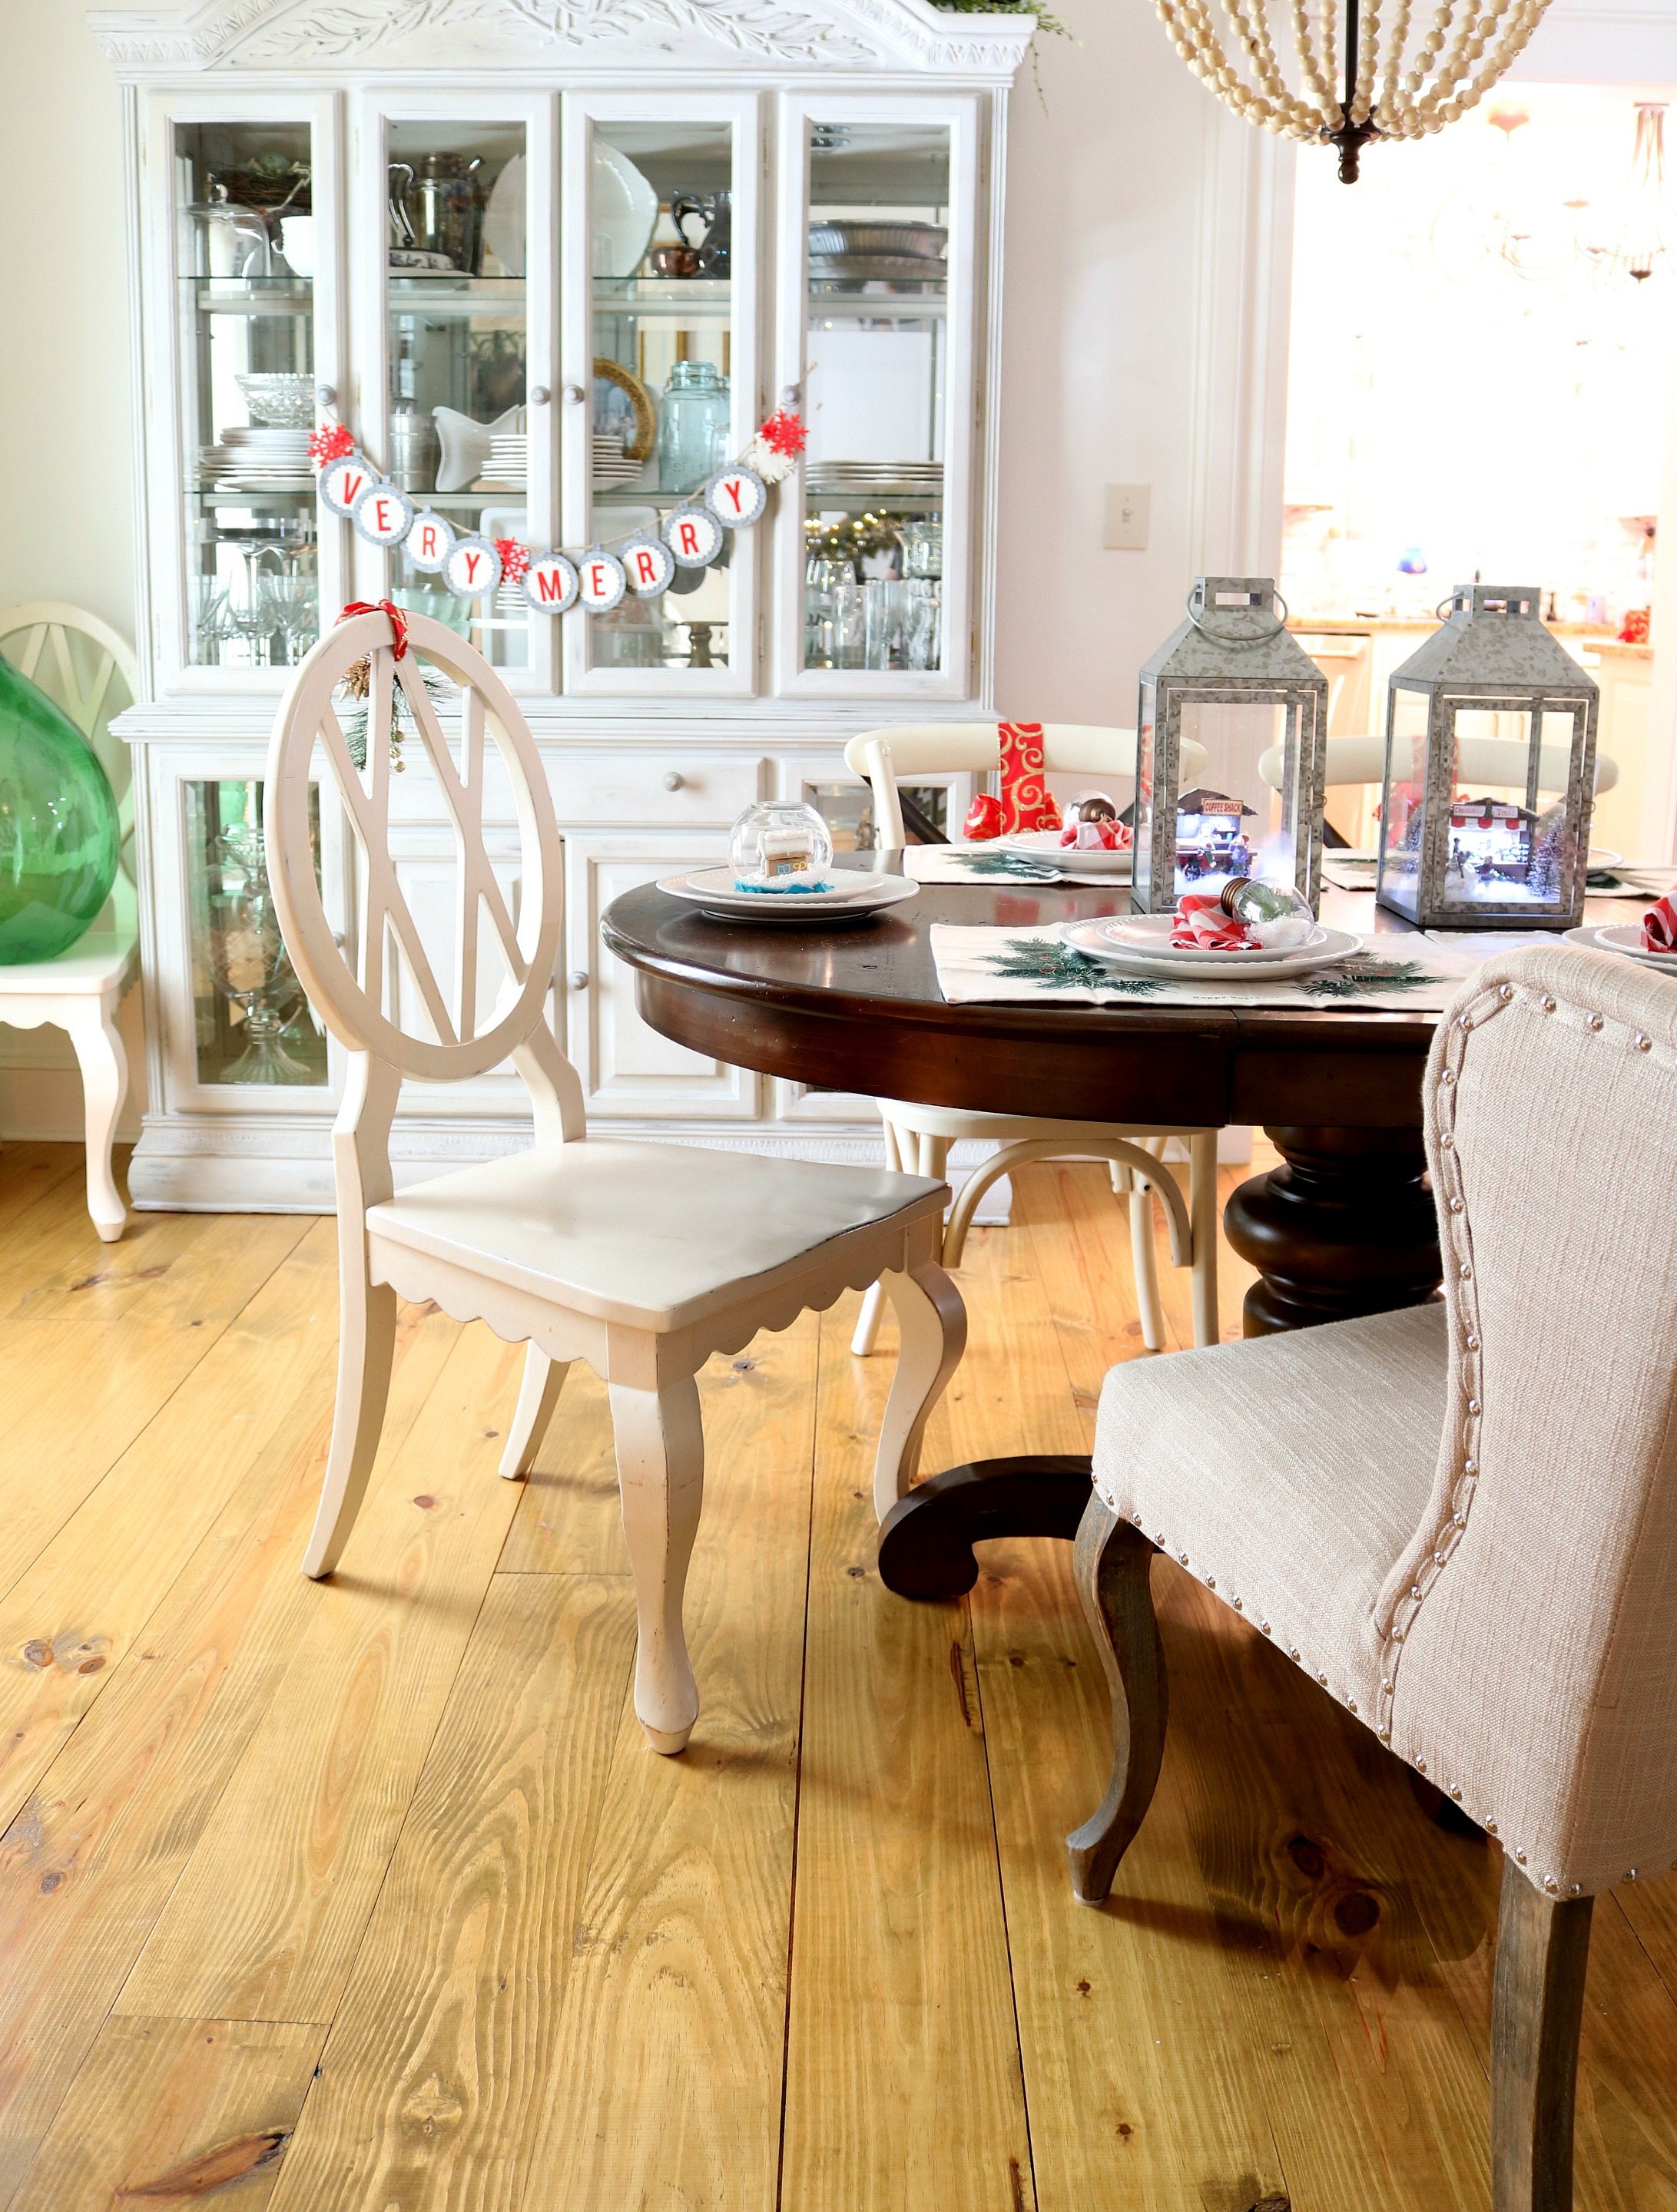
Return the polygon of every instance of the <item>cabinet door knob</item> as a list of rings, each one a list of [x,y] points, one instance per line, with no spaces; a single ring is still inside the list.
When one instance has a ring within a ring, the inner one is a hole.
[[[545,386],[538,386],[530,392],[529,399],[531,404],[540,406],[547,405],[550,398],[550,390]]]
[[[562,386],[562,397],[567,405],[576,405],[581,404],[587,395],[580,385],[572,382]]]
[[[684,787],[685,780],[683,775],[678,771],[672,769],[665,772],[662,778],[662,785],[666,791],[673,793]]]
[[[335,387],[328,383],[321,382],[315,386],[314,398],[318,405],[324,407],[332,406],[336,398]]]
[[[570,988],[580,991],[587,988],[590,980],[588,970],[580,969],[570,971],[568,977],[568,982]]]

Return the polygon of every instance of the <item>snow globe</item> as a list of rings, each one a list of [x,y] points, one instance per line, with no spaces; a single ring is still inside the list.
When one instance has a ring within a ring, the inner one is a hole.
[[[734,823],[730,838],[729,860],[736,890],[775,896],[808,894],[833,889],[830,870],[834,848],[829,827],[817,808],[800,800],[758,802],[744,811]]]

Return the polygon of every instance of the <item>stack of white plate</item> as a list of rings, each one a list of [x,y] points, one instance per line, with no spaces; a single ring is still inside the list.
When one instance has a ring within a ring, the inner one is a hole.
[[[227,427],[220,433],[220,442],[200,448],[200,474],[207,485],[280,491],[310,489],[313,480],[308,450],[309,428],[254,424]]]
[[[941,494],[943,481],[943,465],[935,461],[848,462],[825,460],[811,465],[809,471],[810,490],[865,495],[897,490]]]
[[[1589,949],[1614,954],[1677,978],[1677,952],[1650,949],[1642,944],[1642,922],[1638,922],[1606,926],[1589,924],[1565,932],[1565,941]]]
[[[526,432],[495,433],[489,440],[489,453],[480,482],[523,489],[528,477],[528,439]]]
[[[1073,949],[1125,973],[1157,978],[1180,977],[1202,982],[1275,980],[1341,964],[1364,950],[1363,939],[1317,924],[1305,945],[1283,951],[1260,948],[1213,949],[1202,946],[1176,947],[1170,942],[1176,923],[1173,915],[1130,915],[1061,923],[1060,936]]]
[[[645,464],[629,459],[625,453],[621,437],[596,433],[592,439],[592,472],[595,487],[604,489],[617,488],[631,482],[640,475]]]

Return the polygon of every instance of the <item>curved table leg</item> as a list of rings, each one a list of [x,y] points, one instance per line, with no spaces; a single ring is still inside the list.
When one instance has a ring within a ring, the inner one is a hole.
[[[1432,1200],[1420,1181],[1425,1166],[1421,1132],[1417,1128],[1279,1127],[1266,1130],[1283,1156],[1283,1165],[1241,1186],[1224,1209],[1224,1228],[1233,1249],[1261,1270],[1245,1302],[1245,1334],[1269,1334],[1425,1302],[1442,1279]],[[1084,1456],[993,1459],[956,1468],[930,1478],[896,1504],[882,1523],[878,1564],[884,1585],[905,1598],[932,1599],[957,1596],[973,1588],[978,1573],[973,1543],[1009,1534],[1073,1538],[1090,1492],[1090,1461]]]
[[[1420,1128],[1281,1127],[1265,1130],[1283,1156],[1283,1165],[1239,1187],[1224,1209],[1224,1230],[1232,1248],[1261,1272],[1244,1300],[1244,1334],[1252,1337],[1423,1304],[1437,1290],[1442,1277],[1433,1200],[1422,1179],[1426,1165]]]
[[[77,1056],[83,1087],[88,1212],[101,1241],[119,1240],[125,1224],[126,1209],[113,1176],[112,1146],[116,1127],[127,1094],[127,1058],[114,1012],[92,1002],[76,1005],[68,1013],[66,1024]]]

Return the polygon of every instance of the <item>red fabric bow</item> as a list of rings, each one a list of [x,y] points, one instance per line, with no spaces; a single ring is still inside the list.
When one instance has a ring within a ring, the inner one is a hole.
[[[966,839],[974,842],[993,840],[1000,837],[1004,830],[1001,802],[992,794],[981,793],[973,799],[963,825],[963,834]]]
[[[1642,943],[1644,950],[1665,953],[1677,953],[1677,909],[1670,895],[1662,898],[1645,913],[1643,920]]]
[[[1183,894],[1178,902],[1170,941],[1172,947],[1212,951],[1256,949],[1257,942],[1247,925],[1224,913],[1219,898],[1200,894]]]
[[[387,599],[376,603],[355,602],[347,604],[337,618],[338,622],[357,616],[382,611],[389,617],[392,635],[392,658],[398,661],[408,653],[408,623],[404,611],[392,601]]]
[[[1060,813],[1046,788],[1042,725],[1036,723],[1003,722],[998,724],[1000,744],[1001,804],[1004,830],[1010,834],[1060,828]]]

